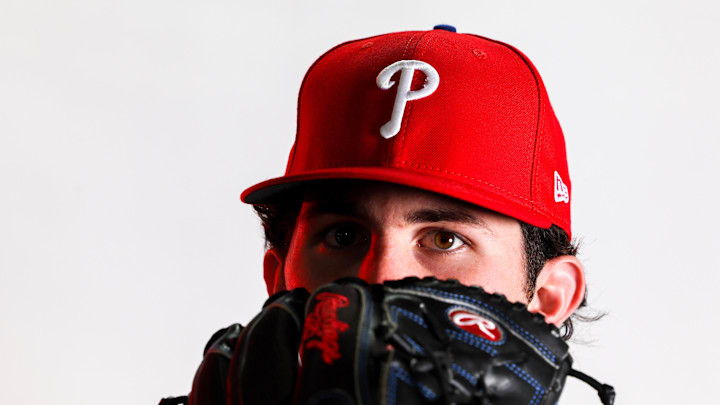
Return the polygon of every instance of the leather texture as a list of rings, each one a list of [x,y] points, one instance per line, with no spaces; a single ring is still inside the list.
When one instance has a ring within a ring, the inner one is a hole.
[[[190,404],[300,405],[441,404],[549,405],[557,403],[572,363],[567,344],[560,337],[556,327],[546,323],[541,315],[529,313],[523,304],[511,303],[502,295],[488,293],[478,287],[467,287],[455,281],[411,278],[372,285],[355,278],[346,278],[322,287],[310,295],[304,288],[280,293],[268,299],[261,313],[244,328],[234,324],[216,334],[196,375]]]

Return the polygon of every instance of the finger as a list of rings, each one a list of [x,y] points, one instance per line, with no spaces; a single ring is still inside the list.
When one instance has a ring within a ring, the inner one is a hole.
[[[335,283],[324,286],[314,292],[308,302],[301,346],[302,370],[297,390],[297,405],[322,404],[345,405],[359,403],[372,404],[372,394],[376,388],[372,386],[378,378],[374,367],[368,365],[372,329],[372,298],[365,284],[356,279],[348,279],[339,283]]]

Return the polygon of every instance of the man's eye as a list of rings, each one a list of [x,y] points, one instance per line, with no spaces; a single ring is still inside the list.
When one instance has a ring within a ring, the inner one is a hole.
[[[435,231],[437,232],[432,232],[425,236],[420,242],[420,246],[428,247],[435,250],[446,251],[453,251],[466,244],[458,235],[452,232],[444,231]]]
[[[360,234],[355,226],[349,225],[342,225],[338,226],[334,226],[327,231],[324,238],[325,243],[335,248],[349,247],[364,241],[364,237]]]

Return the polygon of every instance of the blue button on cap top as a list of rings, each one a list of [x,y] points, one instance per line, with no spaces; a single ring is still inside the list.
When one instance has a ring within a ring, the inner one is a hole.
[[[456,28],[453,26],[452,25],[440,24],[441,25],[436,25],[432,28],[435,29],[437,29],[444,30],[452,32],[457,32]]]

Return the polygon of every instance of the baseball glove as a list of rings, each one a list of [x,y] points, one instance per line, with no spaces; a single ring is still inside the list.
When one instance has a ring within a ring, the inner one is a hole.
[[[210,405],[241,404],[250,405],[471,404],[504,404],[551,405],[557,402],[568,375],[578,377],[596,388],[603,403],[609,405],[614,402],[614,389],[570,368],[572,360],[557,328],[546,323],[541,315],[528,312],[523,304],[509,302],[501,295],[488,293],[478,287],[467,287],[455,281],[410,278],[374,286],[354,278],[340,280],[320,288],[311,295],[302,289],[279,293],[268,299],[261,313],[245,328],[235,325],[218,332],[206,349],[204,360],[197,372],[190,397],[191,405]]]

